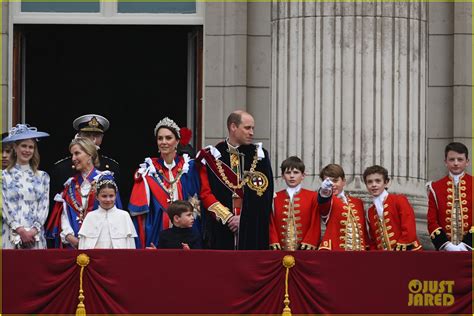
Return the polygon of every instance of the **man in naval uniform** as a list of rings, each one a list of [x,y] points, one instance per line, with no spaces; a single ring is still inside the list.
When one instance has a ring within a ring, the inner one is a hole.
[[[269,220],[272,207],[273,191],[273,177],[268,152],[263,148],[261,143],[253,144],[254,126],[254,119],[249,113],[242,111],[235,111],[228,116],[227,123],[229,137],[215,146],[208,146],[199,152],[196,159],[199,163],[201,183],[201,199],[210,216],[206,216],[207,220],[205,232],[206,247],[213,249],[235,249],[246,250],[269,249]]]
[[[88,114],[79,117],[73,121],[73,128],[78,132],[76,136],[89,138],[95,143],[98,149],[100,149],[103,140],[104,132],[109,128],[110,124],[106,118],[100,115],[94,114]],[[50,201],[54,200],[54,196],[59,193],[64,189],[64,184],[68,179],[74,175],[75,171],[71,156],[69,156],[56,162],[49,173],[50,177]],[[120,178],[119,166],[118,162],[111,158],[101,154],[99,150],[99,154],[100,165],[97,170],[104,171],[108,170],[114,173],[114,180],[120,188],[119,182]],[[55,204],[51,202],[51,206]]]

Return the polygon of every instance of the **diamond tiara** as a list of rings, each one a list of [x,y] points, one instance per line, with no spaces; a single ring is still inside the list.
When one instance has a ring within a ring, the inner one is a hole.
[[[166,117],[159,121],[154,130],[154,135],[156,136],[158,131],[161,127],[165,127],[169,128],[173,130],[177,133],[179,139],[180,137],[181,139],[180,133],[180,129],[179,127],[174,121],[167,117]]]

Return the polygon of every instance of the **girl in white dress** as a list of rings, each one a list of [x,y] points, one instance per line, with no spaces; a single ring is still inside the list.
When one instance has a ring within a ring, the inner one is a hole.
[[[49,205],[49,185],[50,179],[47,173],[38,169],[40,158],[36,139],[49,136],[49,134],[37,131],[36,127],[31,127],[25,124],[18,124],[9,131],[9,136],[3,139],[3,143],[11,143],[13,147],[7,168],[2,171],[3,222],[2,227],[2,243],[3,249],[46,249],[43,226],[48,215]]]
[[[135,249],[135,238],[137,234],[131,219],[129,213],[116,207],[115,204],[117,190],[117,186],[111,174],[105,174],[98,179],[96,186],[97,190],[96,198],[99,202],[99,207],[96,211],[88,213],[83,222],[81,228],[78,233],[79,239],[79,249],[92,249],[96,248],[105,249]]]

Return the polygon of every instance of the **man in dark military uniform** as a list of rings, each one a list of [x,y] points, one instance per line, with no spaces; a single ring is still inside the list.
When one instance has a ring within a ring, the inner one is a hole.
[[[109,128],[110,124],[106,118],[100,115],[94,114],[86,114],[74,120],[73,125],[74,129],[78,132],[76,137],[85,137],[91,139],[96,145],[100,149],[105,131]],[[64,184],[69,178],[73,176],[75,172],[71,157],[69,156],[56,162],[49,173],[50,177],[50,202],[51,208],[54,204],[54,196],[64,189]],[[120,178],[119,163],[111,158],[101,154],[99,150],[99,155],[100,165],[97,170],[104,171],[108,170],[114,173],[114,177],[117,184],[120,188]]]

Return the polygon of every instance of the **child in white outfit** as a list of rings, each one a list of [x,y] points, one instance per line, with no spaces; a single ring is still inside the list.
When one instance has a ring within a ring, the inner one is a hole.
[[[117,187],[111,175],[106,175],[98,179],[96,186],[97,190],[97,198],[99,202],[99,207],[96,211],[88,213],[78,233],[79,239],[79,249],[92,249],[96,248],[105,249],[135,249],[135,238],[137,234],[129,214],[125,211],[117,208],[115,205]]]

